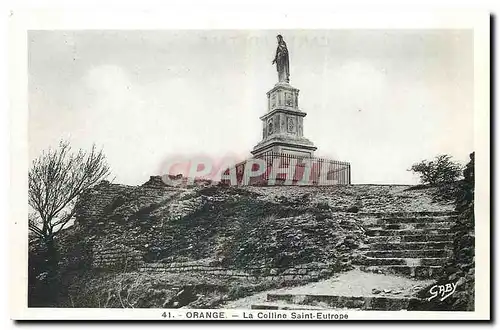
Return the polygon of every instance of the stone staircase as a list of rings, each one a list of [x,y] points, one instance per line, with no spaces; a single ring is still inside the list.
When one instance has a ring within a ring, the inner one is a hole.
[[[427,213],[387,214],[383,213],[366,221],[364,227],[367,238],[363,260],[360,264],[361,270],[384,274],[398,274],[420,279],[436,278],[442,272],[442,267],[451,255],[453,235],[451,229],[456,219],[456,215],[452,212],[425,212]]]
[[[381,310],[388,311],[407,310],[422,303],[422,299],[415,297],[416,292],[432,282],[441,272],[443,266],[451,255],[453,235],[451,229],[456,219],[456,214],[452,212],[413,212],[411,213],[385,213],[365,215],[359,214],[363,219],[366,238],[362,260],[355,270],[340,276],[339,281],[330,283],[319,290],[302,289],[291,293],[268,293],[264,301],[252,304],[251,309],[292,310]],[[406,289],[394,290],[392,283],[399,280]],[[341,287],[349,287],[346,293]]]
[[[384,297],[362,296],[345,296],[314,294],[308,295],[296,294],[268,294],[266,303],[252,305],[251,309],[282,310],[334,310],[338,311],[345,310],[379,310],[390,311],[407,310],[411,303],[418,303],[420,300],[416,298],[398,297]]]

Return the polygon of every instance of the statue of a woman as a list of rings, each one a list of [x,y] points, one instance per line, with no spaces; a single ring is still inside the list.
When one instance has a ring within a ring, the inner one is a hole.
[[[278,74],[279,82],[289,82],[290,71],[289,70],[289,57],[288,50],[286,44],[281,35],[278,35],[277,38],[278,44],[276,52],[275,58],[272,63],[272,64],[276,63],[277,70]]]

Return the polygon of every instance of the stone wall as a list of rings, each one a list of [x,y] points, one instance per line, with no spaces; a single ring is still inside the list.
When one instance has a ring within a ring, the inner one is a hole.
[[[151,273],[184,273],[206,275],[221,277],[231,277],[244,278],[251,281],[256,281],[263,278],[268,278],[274,280],[301,280],[312,281],[327,277],[334,273],[334,269],[326,264],[320,265],[302,265],[290,268],[251,267],[240,269],[206,265],[207,264],[179,263],[144,263],[139,267],[139,271]]]
[[[90,190],[83,193],[78,202],[77,205],[76,219],[75,224],[79,226],[83,226],[87,227],[101,223],[104,217],[118,205],[122,201],[117,197],[122,196],[126,196],[136,189],[138,187],[129,186],[125,185],[111,184],[107,181],[102,181],[102,182]]]
[[[168,186],[161,182],[158,177],[151,177],[150,181],[146,182],[143,186],[132,186],[117,184],[112,184],[107,181],[103,181],[96,186],[82,194],[77,204],[76,220],[75,225],[83,227],[88,230],[97,227],[101,228],[128,220],[130,216],[151,205],[165,201],[183,190],[178,188]]]
[[[106,246],[95,245],[92,250],[92,268],[100,270],[126,271],[135,270],[143,263],[142,258],[142,252],[135,250],[130,247],[123,244],[114,244]]]
[[[201,276],[239,278],[243,278],[252,281],[256,281],[264,278],[268,278],[274,280],[301,280],[312,281],[327,277],[334,273],[334,268],[326,264],[318,264],[310,265],[306,264],[293,267],[274,268],[266,267],[253,267],[237,268],[225,267],[204,262],[170,262],[166,263],[162,262],[148,263],[143,261],[143,252],[134,249],[122,244],[117,244],[105,247],[97,245],[93,248],[92,268],[103,271],[122,272],[137,270],[140,272],[151,273],[180,273],[198,274]]]

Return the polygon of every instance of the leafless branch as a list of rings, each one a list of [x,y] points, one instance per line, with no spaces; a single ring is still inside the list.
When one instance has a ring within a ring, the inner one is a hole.
[[[29,219],[29,228],[35,235],[44,239],[51,239],[65,227],[75,215],[75,204],[78,197],[83,192],[100,181],[108,177],[110,170],[102,150],[98,150],[94,144],[89,152],[80,149],[77,153],[72,153],[69,142],[61,141],[57,149],[50,149],[34,160],[29,172],[29,204],[36,212],[38,221]]]

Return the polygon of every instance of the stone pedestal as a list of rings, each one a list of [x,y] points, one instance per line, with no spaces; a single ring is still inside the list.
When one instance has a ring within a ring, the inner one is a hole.
[[[304,118],[307,114],[299,109],[298,102],[298,98],[299,90],[287,83],[282,82],[277,84],[267,93],[268,101],[268,108],[267,113],[260,118],[263,124],[263,139],[255,146],[251,152],[254,157],[269,153],[282,153],[307,157],[312,157],[315,150],[317,149],[312,142],[303,136]]]

